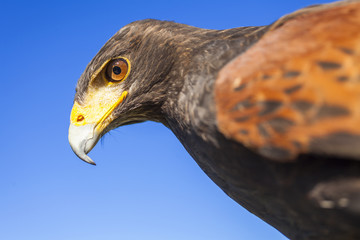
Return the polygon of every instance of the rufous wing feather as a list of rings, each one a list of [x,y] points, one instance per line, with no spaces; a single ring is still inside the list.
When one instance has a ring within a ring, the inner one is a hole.
[[[319,154],[348,158],[360,159],[360,1],[348,1],[309,8],[296,12],[281,19],[269,27],[269,31],[256,43],[245,52],[224,67],[220,72],[216,81],[215,93],[218,127],[225,136],[239,142],[247,147],[268,158],[280,161],[292,161],[300,154],[304,153]]]

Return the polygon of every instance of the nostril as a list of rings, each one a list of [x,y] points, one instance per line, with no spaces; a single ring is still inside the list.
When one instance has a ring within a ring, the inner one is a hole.
[[[77,122],[80,122],[84,120],[84,116],[83,115],[79,115],[77,118]]]

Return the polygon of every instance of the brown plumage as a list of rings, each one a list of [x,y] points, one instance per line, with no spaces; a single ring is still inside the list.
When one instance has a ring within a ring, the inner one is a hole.
[[[311,8],[297,12],[275,23],[262,39],[246,52],[238,57],[221,70],[215,89],[216,93],[217,115],[220,130],[228,137],[240,142],[264,156],[278,161],[292,161],[301,153],[312,153],[355,158],[360,158],[360,123],[360,2],[351,4],[335,4]]]
[[[292,239],[360,239],[360,101],[360,0],[308,7],[284,17],[269,26],[238,28],[218,31],[202,29],[166,21],[148,20],[137,21],[124,27],[111,38],[88,65],[78,82],[69,132],[69,141],[75,153],[85,161],[93,163],[87,154],[101,137],[110,130],[123,125],[149,120],[160,122],[170,128],[202,169],[224,192],[241,205]],[[121,81],[109,79],[108,75],[116,75],[119,70],[112,72],[111,64],[117,59],[129,67],[121,75]]]

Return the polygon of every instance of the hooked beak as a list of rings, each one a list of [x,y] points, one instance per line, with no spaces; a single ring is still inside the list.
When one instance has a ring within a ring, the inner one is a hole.
[[[71,123],[69,129],[68,139],[71,147],[73,151],[78,157],[84,161],[93,165],[96,165],[94,161],[87,155],[92,149],[96,144],[100,138],[100,134],[96,131],[95,126],[95,124],[88,124],[80,126],[77,126]]]
[[[100,104],[96,101],[91,102],[91,104],[87,104],[81,105],[75,101],[71,114],[70,121],[70,125],[69,130],[68,139],[72,149],[77,156],[84,161],[93,165],[96,165],[94,161],[87,155],[92,149],[96,144],[101,137],[104,130],[108,125],[109,123],[113,121],[115,117],[112,114],[113,110],[125,99],[127,95],[127,91],[124,91],[119,98],[112,101],[100,101]]]

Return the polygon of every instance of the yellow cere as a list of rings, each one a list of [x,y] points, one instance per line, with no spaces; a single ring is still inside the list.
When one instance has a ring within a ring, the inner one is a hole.
[[[112,112],[126,97],[128,92],[124,91],[118,99],[114,98],[111,94],[106,94],[102,91],[99,92],[93,92],[92,94],[88,94],[85,100],[86,105],[82,106],[76,102],[74,104],[72,109],[71,114],[70,120],[73,125],[80,126],[88,124],[102,125],[101,124]]]

